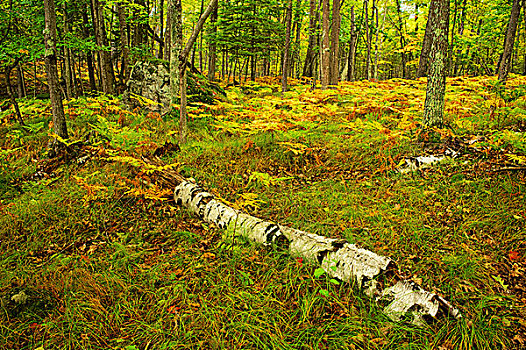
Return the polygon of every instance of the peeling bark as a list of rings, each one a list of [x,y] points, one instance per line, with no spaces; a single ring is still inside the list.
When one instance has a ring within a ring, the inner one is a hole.
[[[390,258],[382,256],[339,239],[329,238],[263,220],[236,210],[216,200],[213,196],[194,183],[183,181],[174,189],[174,198],[177,204],[186,207],[205,221],[254,242],[268,246],[278,243],[284,243],[292,256],[301,257],[307,261],[322,267],[329,276],[354,285],[358,289],[383,304],[387,304],[384,309],[384,313],[394,321],[401,321],[408,317],[414,325],[422,325],[426,317],[438,317],[440,309],[456,318],[461,318],[460,312],[445,300],[433,293],[427,292],[414,282],[394,278],[390,281],[388,277],[393,275],[396,269],[395,264]],[[385,283],[394,282],[393,286],[384,288]]]

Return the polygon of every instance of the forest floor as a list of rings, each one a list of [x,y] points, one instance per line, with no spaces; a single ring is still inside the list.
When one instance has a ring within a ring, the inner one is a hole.
[[[51,134],[51,113],[48,101],[21,100],[21,107],[27,127],[17,125],[11,110],[0,112],[0,297],[3,301],[0,326],[0,348],[27,349],[335,349],[516,349],[526,346],[526,133],[526,78],[512,76],[504,93],[491,77],[448,79],[445,128],[422,131],[420,123],[425,93],[425,80],[342,83],[337,89],[310,91],[310,86],[295,84],[282,96],[276,80],[268,79],[227,89],[227,98],[215,104],[190,107],[190,140],[180,150],[177,146],[177,120],[163,119],[157,114],[126,110],[118,99],[104,96],[75,99],[66,103],[70,154],[65,158],[47,160],[46,146]],[[170,200],[173,189],[146,185],[142,179],[155,176],[155,169],[145,167],[138,158],[159,154],[167,166],[196,181],[223,200],[254,215],[320,235],[342,238],[395,260],[402,272],[427,289],[439,293],[462,311],[462,320],[438,319],[423,327],[391,322],[375,303],[348,285],[331,283],[325,276],[314,277],[314,267],[294,258],[238,239],[229,243],[220,230],[204,223]],[[439,155],[453,151],[457,155],[426,169],[405,173],[397,171],[409,156]],[[23,290],[29,301],[25,307],[13,306]]]

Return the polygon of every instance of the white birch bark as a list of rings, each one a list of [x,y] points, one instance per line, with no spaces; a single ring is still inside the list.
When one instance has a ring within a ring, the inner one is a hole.
[[[195,183],[185,182],[180,183],[175,189],[174,196],[176,203],[185,207],[207,222],[263,245],[271,245],[275,242],[286,242],[289,252],[292,256],[301,257],[307,261],[323,268],[329,276],[354,285],[358,289],[362,291],[368,296],[386,305],[383,312],[394,321],[400,321],[406,316],[410,317],[413,324],[422,325],[425,317],[438,317],[440,309],[456,318],[460,318],[460,312],[450,305],[447,301],[433,293],[428,292],[412,281],[399,281],[391,287],[382,288],[382,283],[378,282],[382,277],[386,277],[388,272],[395,270],[395,264],[390,258],[378,255],[371,251],[364,249],[340,239],[328,238],[260,219],[234,209],[214,199],[213,195],[205,191]]]

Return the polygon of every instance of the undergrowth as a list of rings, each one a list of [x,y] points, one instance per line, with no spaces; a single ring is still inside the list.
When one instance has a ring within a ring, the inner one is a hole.
[[[0,338],[1,348],[150,349],[198,348],[222,349],[518,349],[526,340],[524,279],[525,255],[524,166],[526,162],[524,93],[503,93],[489,77],[449,79],[444,129],[422,130],[420,120],[425,91],[425,80],[342,83],[337,90],[311,92],[308,86],[296,85],[283,97],[271,78],[226,90],[228,99],[213,105],[198,104],[190,108],[190,142],[179,149],[166,147],[176,143],[177,121],[125,109],[116,98],[104,96],[72,100],[65,104],[73,156],[60,163],[46,160],[46,146],[51,131],[49,103],[36,100],[20,100],[27,128],[16,125],[11,111],[0,113],[0,298],[23,288],[47,293],[53,301],[49,306],[1,313]],[[460,321],[442,318],[420,328],[390,321],[372,301],[348,285],[333,283],[301,260],[237,239],[226,243],[223,233],[188,214],[170,200],[170,189],[149,186],[141,179],[159,169],[146,167],[140,156],[150,156],[164,145],[164,162],[187,177],[192,177],[218,197],[254,215],[322,235],[342,238],[394,259],[405,275],[451,301],[464,315]],[[406,174],[396,171],[407,157],[442,153],[447,149],[454,149],[459,155],[430,168]],[[511,78],[508,92],[523,89],[524,78]]]

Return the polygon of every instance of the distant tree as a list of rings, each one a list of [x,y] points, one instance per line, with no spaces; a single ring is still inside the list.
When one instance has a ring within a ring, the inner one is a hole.
[[[103,93],[114,94],[114,80],[115,82],[113,66],[111,58],[111,53],[108,49],[108,42],[106,33],[105,18],[103,10],[99,0],[91,0],[92,10],[92,18],[96,41],[99,48],[100,72]]]
[[[429,52],[429,68],[423,119],[423,124],[427,127],[439,126],[443,124],[444,102],[446,84],[447,66],[448,33],[449,25],[449,12],[450,4],[449,0],[432,0],[426,29],[426,35],[430,35],[427,39],[430,47]]]
[[[291,35],[292,17],[292,0],[288,0],[287,4],[286,13],[286,27],[285,44],[283,56],[282,75],[282,92],[286,92],[288,89],[287,81],[287,77],[289,72],[290,58]]]
[[[347,81],[354,81],[355,79],[356,52],[358,38],[358,34],[356,28],[356,20],[355,15],[354,6],[351,6],[351,26],[349,46],[349,50],[347,66],[348,67],[347,74]]]
[[[44,32],[45,54],[45,60],[50,98],[53,117],[53,126],[55,134],[64,139],[68,139],[68,134],[63,105],[62,100],[62,95],[60,90],[57,66],[57,44],[56,21],[56,16],[54,0],[44,0],[45,27]],[[60,145],[55,141],[52,148],[56,150]]]
[[[322,0],[322,27],[321,40],[320,61],[321,83],[324,90],[330,83],[330,18],[330,5],[329,0]]]
[[[521,6],[521,0],[513,0],[512,7],[505,38],[503,52],[499,62],[498,71],[498,78],[500,82],[505,82],[509,73],[511,64],[511,58],[519,19]]]
[[[339,41],[341,22],[341,16],[340,12],[341,2],[340,0],[333,0],[332,11],[331,36],[330,62],[329,76],[329,84],[334,85],[338,85],[339,79],[339,63],[340,59],[339,50]]]
[[[316,58],[316,48],[318,40],[317,29],[318,22],[319,16],[317,9],[317,0],[309,0],[309,23],[308,32],[309,36],[303,71],[302,75],[308,77],[313,77],[314,73]]]

